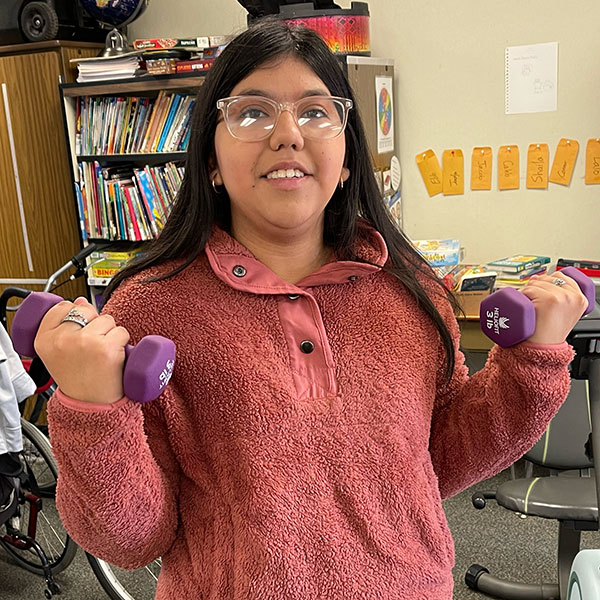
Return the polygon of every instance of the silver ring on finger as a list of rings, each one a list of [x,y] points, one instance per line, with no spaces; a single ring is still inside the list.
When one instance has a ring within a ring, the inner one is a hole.
[[[82,327],[85,327],[88,323],[88,321],[84,314],[75,308],[72,308],[67,314],[61,321],[61,323],[66,322],[73,322],[78,324]]]
[[[567,283],[565,280],[559,277],[555,277],[557,278],[553,278],[553,284],[558,286],[561,287]]]

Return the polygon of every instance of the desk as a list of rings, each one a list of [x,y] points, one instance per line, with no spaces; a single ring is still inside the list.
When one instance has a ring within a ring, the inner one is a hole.
[[[488,352],[495,343],[482,332],[478,318],[466,316],[468,317],[459,317],[457,318],[461,333],[461,347],[463,350],[479,352]]]
[[[491,339],[484,335],[480,327],[479,319],[476,317],[457,317],[458,323],[460,328],[461,336],[460,348],[465,356],[465,363],[468,368],[470,375],[483,368],[487,359],[489,351],[494,344]]]

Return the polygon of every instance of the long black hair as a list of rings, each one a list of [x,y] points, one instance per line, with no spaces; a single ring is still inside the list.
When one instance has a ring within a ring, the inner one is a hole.
[[[107,298],[121,282],[132,275],[171,259],[183,259],[172,271],[150,281],[171,277],[190,265],[203,251],[215,224],[226,231],[230,230],[230,204],[225,190],[217,194],[212,185],[210,174],[215,165],[214,138],[218,114],[216,107],[217,99],[229,96],[235,85],[260,65],[278,58],[290,56],[303,60],[323,82],[332,95],[352,99],[356,108],[354,95],[338,61],[321,38],[310,29],[287,24],[275,18],[266,18],[258,21],[231,41],[210,69],[199,92],[192,120],[192,132],[187,153],[185,175],[175,203],[166,225],[158,238],[149,244],[141,259],[127,266],[114,277],[106,293]],[[445,377],[448,382],[453,371],[455,358],[453,342],[447,326],[416,273],[432,281],[434,293],[452,297],[411,243],[398,228],[383,201],[374,177],[368,145],[358,110],[350,109],[345,136],[346,144],[346,165],[351,175],[342,188],[337,188],[325,209],[324,240],[342,259],[359,260],[352,252],[358,233],[358,217],[365,219],[383,236],[388,248],[391,264],[387,270],[400,280],[435,324],[445,348]]]

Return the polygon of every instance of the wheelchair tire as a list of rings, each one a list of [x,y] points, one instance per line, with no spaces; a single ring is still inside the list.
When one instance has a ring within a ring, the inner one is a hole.
[[[100,584],[111,600],[151,600],[155,597],[157,581],[161,563],[159,559],[142,568],[133,570],[125,570],[115,567],[104,561],[93,556],[86,552],[87,559]]]
[[[50,568],[53,574],[59,573],[68,567],[74,559],[78,547],[65,530],[62,524],[54,503],[54,494],[58,472],[58,468],[54,458],[49,440],[32,424],[21,418],[23,437],[23,450],[22,454],[30,480],[23,486],[24,491],[43,498],[42,509],[38,512],[37,529],[35,539],[42,548],[47,557]],[[15,563],[33,573],[44,576],[44,572],[38,555],[32,550],[19,549],[7,542],[0,531],[0,544]],[[26,503],[21,506],[20,529],[24,535],[28,534],[29,507]]]

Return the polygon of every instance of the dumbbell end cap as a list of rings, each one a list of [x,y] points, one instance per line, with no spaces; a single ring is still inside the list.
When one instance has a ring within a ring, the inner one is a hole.
[[[134,347],[130,346],[126,348],[127,359],[123,377],[123,387],[125,395],[136,402],[144,403],[155,399],[161,394],[169,381],[173,371],[175,359],[175,345],[173,341],[159,335],[147,335]]]
[[[593,310],[596,301],[595,296],[595,285],[592,279],[576,268],[574,267],[566,267],[556,272],[561,273],[575,280],[588,302],[588,306],[584,312],[584,315],[588,314]]]
[[[516,289],[508,287],[495,292],[483,300],[480,305],[480,324],[483,332],[498,345],[504,348],[513,346],[529,338],[535,332],[535,308],[529,299]]]
[[[10,333],[15,351],[22,356],[31,357],[35,357],[34,341],[38,331],[41,321],[50,308],[63,300],[60,296],[46,292],[34,292],[29,295],[21,304],[16,312],[10,328]]]

